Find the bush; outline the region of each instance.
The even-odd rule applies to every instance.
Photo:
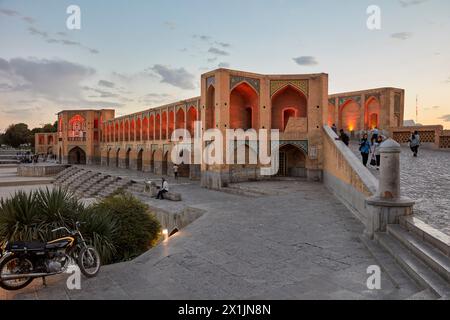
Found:
[[[0,238],[3,241],[39,241],[46,242],[54,239],[60,236],[65,236],[64,231],[57,234],[50,231],[58,227],[65,226],[71,229],[75,229],[75,221],[86,223],[81,226],[81,231],[86,240],[98,250],[102,260],[105,263],[112,260],[116,251],[113,242],[114,234],[117,232],[115,220],[108,215],[103,215],[97,212],[93,212],[90,208],[86,208],[72,193],[65,189],[57,188],[50,190],[48,188],[28,193],[21,191],[16,192],[12,197],[0,200]]]
[[[91,210],[100,214],[106,214],[112,217],[117,223],[117,227],[118,231],[114,234],[113,243],[117,250],[116,254],[112,262],[125,261],[136,257],[146,251],[154,245],[158,239],[161,228],[159,222],[154,215],[150,213],[147,205],[130,194],[124,193],[119,193],[106,198],[92,206]]]

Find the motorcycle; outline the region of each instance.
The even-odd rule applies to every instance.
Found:
[[[27,287],[35,278],[43,278],[45,285],[45,277],[56,275],[66,272],[69,265],[75,262],[79,267],[82,273],[88,278],[95,277],[99,271],[101,264],[99,254],[95,248],[88,245],[79,230],[80,222],[76,222],[75,226],[75,230],[70,230],[66,227],[55,228],[52,232],[65,231],[68,235],[45,243],[39,242],[16,242],[10,243],[6,242],[0,256],[0,287],[7,290],[17,290]]]

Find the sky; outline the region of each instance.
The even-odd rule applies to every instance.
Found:
[[[33,127],[55,121],[56,113],[63,109],[114,108],[118,116],[200,95],[199,81],[202,73],[221,67],[266,74],[282,74],[329,73],[329,92],[333,93],[381,87],[398,87],[406,90],[405,119],[416,119],[416,96],[419,104],[418,122],[424,124],[441,124],[450,130],[450,1],[446,0],[229,0],[38,0],[0,0],[0,132],[12,123],[24,122]],[[66,22],[70,15],[66,11],[71,4],[80,7],[81,29],[67,29]],[[375,30],[367,28],[367,7],[375,4],[380,10],[380,28]]]

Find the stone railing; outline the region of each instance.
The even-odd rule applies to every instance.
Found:
[[[378,186],[378,181],[362,163],[356,156],[342,141],[336,140],[338,137],[330,127],[324,125],[323,129],[324,137],[323,142],[324,162],[323,167],[324,183],[365,225],[367,220],[367,212],[365,203],[366,199],[376,194]]]

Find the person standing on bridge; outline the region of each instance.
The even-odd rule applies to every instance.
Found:
[[[341,140],[348,148],[350,139],[349,137],[344,131],[342,128],[340,131],[340,135],[338,139],[337,137],[336,140]]]
[[[380,147],[383,141],[383,138],[380,134],[375,142],[374,141],[373,148],[373,154],[375,158],[376,164],[376,170],[379,170],[380,166],[381,158]]]
[[[363,135],[363,137],[360,142],[360,146],[359,151],[361,152],[363,165],[366,166],[367,166],[368,161],[371,147],[370,143],[368,139],[368,135],[367,133]]]
[[[411,137],[408,141],[410,145],[410,148],[413,153],[413,156],[416,157],[418,156],[418,152],[420,144],[421,144],[420,136],[417,130],[411,135]]]
[[[173,165],[173,169],[175,180],[178,180],[178,166],[179,165],[175,164]]]

